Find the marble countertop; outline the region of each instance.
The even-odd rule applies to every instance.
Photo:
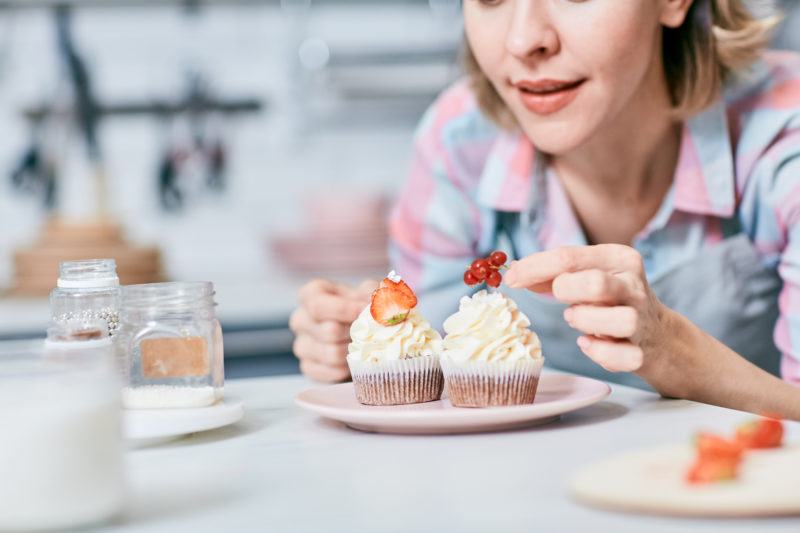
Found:
[[[225,393],[245,400],[245,419],[232,426],[161,445],[127,451],[130,493],[128,508],[121,522],[98,530],[111,532],[338,531],[402,532],[429,531],[485,532],[490,531],[610,531],[619,532],[800,531],[800,519],[736,520],[695,520],[624,515],[584,508],[567,496],[568,480],[578,468],[621,451],[687,441],[699,428],[727,432],[749,416],[743,413],[687,401],[661,399],[654,394],[617,385],[604,402],[565,416],[550,425],[510,432],[446,436],[398,436],[362,433],[302,411],[292,403],[295,393],[314,385],[300,376],[228,381]],[[789,424],[788,438],[800,438],[798,424]]]

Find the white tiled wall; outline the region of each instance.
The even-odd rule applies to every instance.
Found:
[[[200,16],[188,19],[179,8],[94,8],[76,12],[74,28],[79,48],[94,73],[94,89],[102,100],[155,96],[174,97],[182,89],[187,63],[197,64],[211,78],[215,92],[229,97],[238,95],[262,97],[270,103],[267,113],[226,123],[230,151],[229,188],[222,196],[203,195],[179,215],[163,213],[158,206],[155,171],[165,128],[150,118],[113,119],[102,124],[101,137],[112,193],[111,206],[135,240],[161,244],[170,276],[186,279],[263,279],[272,268],[264,244],[269,233],[290,230],[302,221],[300,198],[309,190],[322,191],[343,185],[393,191],[405,174],[414,119],[388,122],[379,127],[309,129],[298,135],[292,108],[293,85],[290,74],[298,37],[291,19],[278,7],[217,6],[203,9]],[[63,73],[55,54],[53,22],[47,11],[30,9],[0,14],[0,288],[11,280],[11,250],[33,239],[44,214],[36,200],[12,191],[7,175],[29,140],[29,128],[20,116],[20,109],[52,96]],[[357,4],[314,9],[300,34],[322,36],[330,42],[362,46],[456,42],[460,32],[457,20],[433,16],[427,5],[371,7]],[[88,209],[86,170],[81,145],[76,139],[66,151],[66,169],[62,177],[61,211],[78,215]]]
[[[433,10],[426,4],[404,5],[357,3],[315,7],[301,24],[275,5],[215,5],[188,19],[179,7],[90,8],[76,12],[74,25],[79,48],[93,70],[95,91],[104,100],[120,98],[173,97],[182,89],[187,64],[197,64],[211,78],[215,92],[227,96],[259,96],[269,101],[268,113],[227,123],[230,153],[229,189],[223,196],[202,196],[180,215],[162,213],[157,204],[155,170],[165,129],[151,118],[115,119],[103,124],[101,134],[112,192],[111,205],[135,240],[161,244],[168,272],[174,278],[228,280],[264,279],[274,267],[268,259],[265,243],[268,235],[296,228],[303,219],[300,198],[310,190],[323,191],[346,186],[393,191],[405,176],[414,120],[380,122],[375,127],[325,128],[298,124],[296,82],[291,77],[300,39],[317,36],[344,48],[370,50],[384,46],[416,47],[439,43],[456,43],[461,35],[457,4],[449,0],[432,0]],[[52,17],[46,10],[0,11],[0,289],[11,280],[11,251],[34,238],[44,213],[35,199],[11,191],[7,175],[29,140],[30,130],[20,116],[20,109],[54,95],[64,72],[56,57]],[[81,145],[75,140],[66,152],[66,169],[62,177],[62,211],[79,214],[87,209],[87,176]],[[799,21],[794,14],[779,41],[786,46],[800,46],[794,37]]]

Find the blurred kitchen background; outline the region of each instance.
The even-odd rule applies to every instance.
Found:
[[[225,332],[227,377],[296,372],[287,323],[300,285],[311,276],[324,275],[347,281],[383,275],[387,268],[385,214],[408,169],[411,135],[422,112],[441,89],[460,75],[457,59],[462,31],[459,0],[0,0],[0,313],[0,342],[7,344],[43,336],[49,318],[46,295],[58,275],[54,263],[58,255],[80,254],[91,246],[116,252],[123,282],[158,280],[212,280],[217,286],[218,313]],[[785,0],[786,16],[775,47],[800,49],[800,1]]]

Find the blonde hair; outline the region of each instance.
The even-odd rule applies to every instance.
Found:
[[[677,28],[664,28],[662,57],[670,95],[675,113],[681,117],[687,117],[707,107],[719,97],[723,83],[732,75],[747,68],[758,58],[769,41],[772,31],[781,18],[776,15],[758,17],[745,7],[743,0],[695,0],[692,5],[683,24]],[[463,51],[463,62],[466,72],[471,79],[473,90],[483,112],[502,127],[512,129],[516,127],[516,120],[480,68],[466,40]]]

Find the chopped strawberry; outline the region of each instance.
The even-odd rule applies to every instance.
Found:
[[[736,432],[736,440],[743,448],[750,449],[776,448],[781,446],[784,430],[782,422],[779,420],[771,418],[761,418],[761,419],[750,422],[740,426]]]
[[[728,440],[722,437],[708,433],[701,433],[697,435],[695,442],[699,459],[718,460],[734,460],[738,461],[741,457],[744,450],[742,446],[736,441]]]
[[[722,437],[708,433],[699,433],[695,440],[697,455],[695,462],[686,474],[686,479],[688,483],[696,484],[735,479],[738,472],[738,467],[742,459],[744,449],[738,442],[726,439]]]
[[[735,479],[738,473],[739,459],[722,458],[708,459],[698,458],[686,474],[686,481],[692,484],[702,484]]]
[[[392,326],[401,323],[406,320],[410,311],[417,305],[417,298],[409,286],[402,280],[396,282],[388,278],[385,278],[378,289],[373,293],[370,310],[371,314],[375,321],[385,326]]]

